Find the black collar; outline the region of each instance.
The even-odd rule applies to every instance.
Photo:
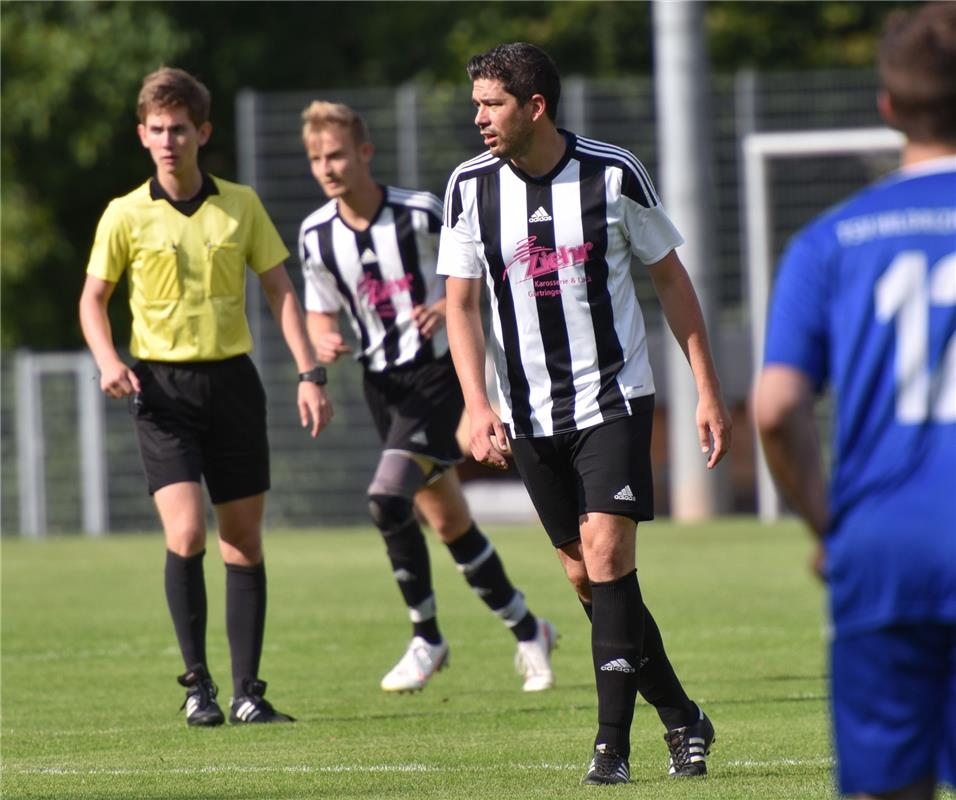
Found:
[[[201,206],[207,197],[218,194],[219,192],[214,180],[211,176],[204,172],[202,174],[202,182],[199,192],[192,198],[185,200],[175,200],[168,195],[155,176],[150,179],[149,188],[151,200],[165,200],[178,211],[187,217],[193,215]]]

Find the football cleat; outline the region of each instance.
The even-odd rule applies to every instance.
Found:
[[[664,735],[670,754],[669,776],[674,777],[685,777],[702,776],[707,774],[706,759],[715,738],[714,728],[710,720],[698,706],[699,718],[694,724],[668,731]]]
[[[177,677],[178,683],[187,689],[186,697],[180,709],[186,709],[187,723],[191,726],[217,726],[224,723],[224,715],[216,700],[218,689],[203,665],[197,664],[182,675]]]
[[[550,660],[550,653],[555,648],[558,635],[556,628],[546,620],[538,618],[537,623],[537,632],[535,638],[528,641],[518,641],[515,659],[515,667],[517,672],[524,677],[523,691],[534,692],[552,688],[555,682]]]
[[[243,694],[231,700],[230,707],[230,722],[235,724],[250,723],[275,723],[294,722],[294,717],[277,711],[263,696],[267,686],[266,682],[256,679],[245,679],[242,684]]]
[[[431,644],[422,637],[414,636],[401,659],[382,679],[380,685],[385,692],[409,692],[421,690],[432,676],[449,664],[449,646],[444,640],[437,644]]]
[[[581,783],[588,785],[608,785],[629,783],[629,766],[628,759],[604,743],[596,745],[587,773]]]

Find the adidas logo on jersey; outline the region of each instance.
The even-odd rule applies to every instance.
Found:
[[[613,496],[615,500],[627,501],[632,502],[636,502],[636,498],[629,485],[625,485],[622,489]]]
[[[362,264],[378,263],[378,259],[376,254],[371,248],[367,248],[361,253],[360,260]]]
[[[600,667],[600,671],[613,671],[625,673],[635,673],[636,671],[634,667],[630,665],[628,661],[622,658],[618,658],[610,661]]]
[[[427,445],[428,441],[427,436],[424,430],[419,430],[409,437],[409,442],[412,443],[422,445]]]
[[[528,223],[534,223],[552,221],[552,217],[543,207],[539,207],[529,218]]]

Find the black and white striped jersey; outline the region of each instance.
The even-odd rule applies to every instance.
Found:
[[[436,274],[437,247],[442,205],[434,194],[386,186],[383,203],[368,229],[361,231],[354,230],[339,216],[337,200],[328,202],[306,218],[300,227],[299,252],[305,281],[305,306],[307,311],[334,313],[342,309],[346,311],[359,345],[358,360],[370,371],[379,372],[398,366],[423,363],[442,356],[449,350],[444,326],[430,340],[421,337],[411,315],[413,307],[436,302],[444,296],[444,278]]]
[[[646,170],[633,154],[619,147],[563,132],[569,143],[564,157],[549,174],[535,179],[508,162],[486,153],[461,164],[452,174],[446,191],[438,273],[463,278],[486,278],[493,310],[490,348],[495,362],[501,417],[516,437],[545,436],[581,429],[631,413],[627,399],[655,393],[647,354],[645,328],[630,272],[631,254],[647,265],[657,262],[684,241],[665,213]]]

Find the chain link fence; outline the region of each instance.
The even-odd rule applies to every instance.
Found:
[[[376,149],[372,170],[380,182],[430,190],[442,197],[449,172],[460,162],[481,151],[467,85],[452,88],[432,86],[274,93],[242,92],[237,102],[239,181],[254,184],[293,255],[288,265],[293,281],[302,288],[295,243],[301,219],[324,201],[302,149],[300,111],[316,98],[346,102],[366,116]],[[875,109],[876,77],[868,70],[714,76],[711,115],[714,138],[712,177],[717,245],[707,272],[719,322],[713,337],[725,390],[740,416],[737,426],[746,425],[746,396],[750,376],[740,148],[740,138],[749,132],[869,127],[881,124]],[[256,345],[254,356],[268,391],[273,485],[267,508],[268,525],[310,527],[366,521],[365,493],[380,447],[362,398],[360,367],[342,362],[330,369],[330,390],[337,413],[333,425],[314,442],[298,425],[295,366],[256,288],[251,291],[249,309]],[[657,179],[656,125],[652,79],[638,76],[613,80],[566,79],[558,120],[562,127],[633,150]],[[812,217],[893,166],[885,157],[824,158],[771,165],[772,242],[778,254],[792,233]],[[46,442],[43,454],[49,532],[76,532],[82,525],[75,393],[67,380],[51,374],[42,381],[42,405]],[[145,489],[126,403],[105,400],[108,531],[157,530],[158,524]],[[0,519],[4,534],[20,531],[13,353],[4,353],[0,378],[0,464],[3,472]],[[659,310],[649,281],[634,271],[650,335],[651,354],[659,389],[665,390]],[[753,511],[752,446],[746,435],[738,437],[734,511]],[[667,486],[666,463],[658,464],[658,483]],[[666,514],[666,492],[658,492],[658,512]]]

